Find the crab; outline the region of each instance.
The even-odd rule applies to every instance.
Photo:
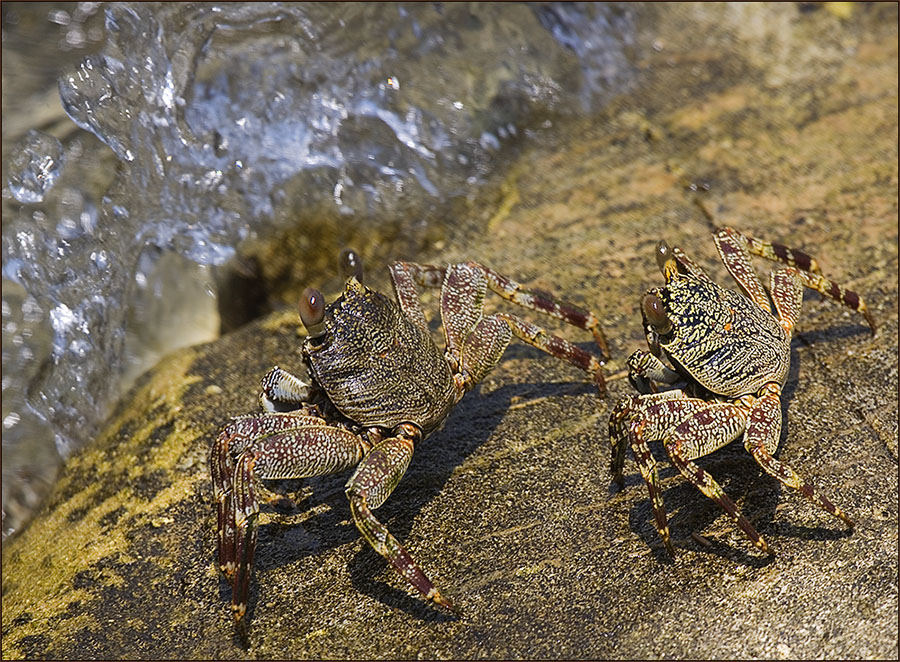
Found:
[[[863,314],[874,336],[876,326],[861,296],[823,277],[816,261],[803,252],[755,238],[725,226],[713,234],[720,257],[743,293],[720,287],[678,248],[671,248],[663,241],[658,243],[655,256],[667,284],[648,290],[640,304],[649,351],[638,350],[628,360],[630,382],[641,394],[620,400],[610,416],[609,429],[612,452],[611,470],[620,489],[626,448],[629,444],[649,493],[656,527],[670,557],[675,558],[655,462],[647,442],[662,441],[671,460],[680,473],[710,499],[717,503],[757,548],[771,555],[770,547],[708,472],[698,467],[693,460],[711,453],[743,435],[744,447],[766,472],[853,528],[853,521],[789,466],[773,457],[780,440],[782,417],[782,390],[789,372],[791,337],[799,316],[804,286]],[[750,257],[755,255],[788,265],[771,272],[768,293],[754,271]],[[657,383],[673,386],[671,390],[658,390]],[[671,369],[661,359],[668,358]]]
[[[345,487],[352,519],[362,536],[423,597],[454,612],[454,607],[372,512],[384,503],[403,477],[418,443],[442,425],[454,406],[494,368],[513,336],[586,372],[603,395],[605,382],[601,367],[609,355],[606,341],[595,314],[536,291],[531,291],[475,261],[439,266],[397,261],[389,267],[396,301],[363,285],[360,261],[354,252],[344,252],[341,267],[348,276],[340,298],[327,305],[318,290],[305,289],[298,310],[308,333],[300,350],[311,384],[275,366],[263,378],[259,399],[263,412],[235,418],[222,429],[211,448],[210,465],[218,518],[218,563],[232,587],[232,609],[235,622],[243,629],[257,533],[259,479],[303,478],[356,468]],[[483,303],[488,289],[507,300],[591,332],[599,349],[599,357],[517,316],[505,313],[484,314]],[[445,346],[443,352],[433,343],[416,287],[440,288],[440,309]]]

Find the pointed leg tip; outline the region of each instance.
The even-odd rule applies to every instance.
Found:
[[[669,539],[665,539],[664,542],[665,548],[668,556],[672,561],[676,560],[677,556],[673,545]]]
[[[461,613],[448,599],[443,596],[435,589],[433,594],[430,598],[434,603],[443,607],[451,612],[458,617],[461,617]]]

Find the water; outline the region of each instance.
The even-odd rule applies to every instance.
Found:
[[[36,130],[30,130],[22,141],[14,148],[9,168],[8,187],[14,198],[21,203],[35,203],[43,201],[45,193],[53,186],[65,161],[62,145],[58,139]]]
[[[293,226],[297,209],[331,209],[345,226],[377,230],[402,207],[406,218],[428,218],[424,211],[470,193],[503,165],[502,153],[549,117],[590,111],[624,88],[634,76],[629,51],[634,23],[630,8],[611,5],[269,4],[82,4],[15,8],[32,20],[44,20],[61,61],[80,55],[58,79],[58,98],[68,118],[51,125],[61,137],[27,130],[19,147],[7,147],[7,104],[4,100],[4,152],[9,185],[3,190],[3,535],[19,527],[61,460],[93,436],[127,376],[151,364],[163,351],[214,337],[217,329],[214,268],[227,262],[241,242]],[[9,125],[27,124],[28,108]],[[14,27],[4,22],[4,49]]]

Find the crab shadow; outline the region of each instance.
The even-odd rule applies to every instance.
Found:
[[[307,557],[321,555],[352,543],[358,543],[360,548],[349,562],[350,582],[358,591],[424,622],[447,622],[457,618],[419,596],[393,572],[388,562],[363,541],[350,516],[349,505],[344,494],[344,487],[351,471],[308,479],[264,481],[265,488],[277,497],[259,505],[261,513],[276,512],[282,517],[259,525],[254,567],[258,574],[295,563]],[[491,437],[515,397],[551,397],[596,393],[596,388],[587,382],[560,381],[556,382],[518,382],[502,386],[484,395],[480,385],[465,396],[449,415],[443,428],[431,434],[419,444],[408,469],[396,489],[375,514],[401,544],[405,543],[421,510],[441,491],[455,469]],[[504,359],[515,356],[539,359],[543,354],[529,347],[509,347]],[[247,620],[252,620],[258,597],[256,580],[251,580]],[[220,577],[220,597],[230,601],[230,586]]]
[[[819,509],[800,494],[789,488],[763,470],[743,447],[743,438],[739,438],[724,447],[694,462],[714,478],[739,506],[760,534],[771,539],[771,535],[792,537],[809,541],[826,541],[848,537],[853,532],[834,520],[834,526],[825,525],[813,527],[774,521],[777,507],[786,498],[803,500],[810,508]],[[676,554],[679,549],[716,555],[734,562],[753,567],[767,566],[775,557],[761,555],[729,518],[726,526],[740,534],[747,545],[742,549],[697,535],[724,515],[718,505],[706,497],[673,467],[662,444],[652,443],[650,449],[657,463],[661,482],[674,477],[678,482],[662,492]],[[782,392],[781,404],[782,428],[776,458],[789,438],[789,408],[799,383],[800,363],[798,348],[867,333],[867,327],[851,324],[796,335],[792,340],[789,373]],[[652,550],[657,561],[664,564],[672,564],[653,523],[652,507],[640,474],[625,475],[625,490],[644,488],[645,496],[632,507],[629,517],[629,526]],[[799,465],[793,467],[815,487],[815,477]]]

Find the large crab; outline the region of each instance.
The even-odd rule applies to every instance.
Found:
[[[222,429],[211,449],[210,464],[218,515],[218,558],[222,572],[231,580],[233,617],[243,630],[251,570],[257,536],[257,480],[307,477],[357,468],[345,486],[352,519],[367,542],[423,596],[450,610],[454,609],[403,547],[373,515],[400,482],[418,442],[443,424],[455,404],[497,364],[512,336],[586,371],[603,394],[606,390],[601,365],[609,358],[606,342],[595,314],[542,293],[531,292],[489,268],[470,262],[441,267],[398,261],[389,268],[397,302],[364,286],[357,256],[346,252],[341,267],[350,273],[341,296],[326,306],[320,293],[308,287],[300,301],[300,317],[308,332],[300,350],[312,383],[308,384],[276,366],[263,378],[260,402],[265,412],[236,418]],[[484,314],[483,303],[488,288],[508,300],[591,332],[601,351],[599,358],[527,321],[507,313]],[[440,288],[440,307],[445,347],[442,353],[433,342],[418,296],[417,287]]]
[[[660,241],[655,255],[667,285],[647,291],[641,303],[643,322],[650,352],[639,350],[628,359],[630,381],[642,394],[620,400],[609,420],[613,475],[621,488],[625,448],[629,444],[649,492],[656,526],[670,556],[674,557],[655,461],[646,443],[662,440],[674,466],[706,496],[718,503],[757,547],[769,554],[769,546],[712,477],[693,462],[742,436],[745,448],[766,472],[853,527],[851,519],[784,463],[774,458],[782,430],[781,392],[789,371],[791,335],[800,314],[804,286],[863,314],[874,335],[876,326],[860,296],[823,277],[815,260],[798,250],[759,240],[725,226],[713,235],[720,257],[744,294],[720,287],[680,250]],[[771,272],[768,293],[752,268],[752,254],[789,265]],[[672,385],[684,382],[684,387],[658,392],[656,382]],[[665,366],[661,358],[666,357],[674,369]]]

